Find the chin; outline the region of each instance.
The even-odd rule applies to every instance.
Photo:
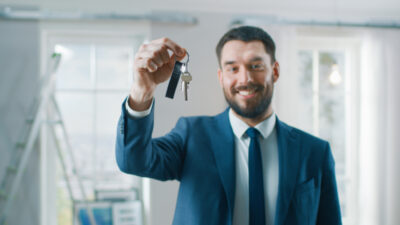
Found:
[[[253,119],[257,119],[263,117],[267,112],[271,102],[271,98],[257,98],[245,99],[247,100],[240,99],[228,98],[225,96],[227,102],[234,112],[240,116],[246,118]]]
[[[251,107],[247,106],[248,107],[242,107],[236,104],[233,104],[229,103],[229,104],[233,111],[234,110],[236,114],[245,118],[254,119],[262,117],[266,113],[267,109],[267,108],[262,109],[256,106]]]

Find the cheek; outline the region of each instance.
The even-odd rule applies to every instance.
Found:
[[[232,89],[230,88],[233,87],[235,84],[235,80],[228,77],[225,77],[222,82],[223,87],[228,90]]]
[[[262,81],[260,78],[260,82],[262,82],[268,85],[273,84],[274,81],[273,80],[274,78],[272,73],[268,74],[266,74],[264,75]]]

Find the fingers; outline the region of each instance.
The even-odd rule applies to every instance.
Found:
[[[148,58],[137,58],[134,63],[136,68],[144,70],[148,70],[150,72],[156,72],[159,67],[152,59]]]
[[[180,57],[184,57],[186,53],[186,50],[168,38],[162,38],[160,39],[154,41],[154,42],[162,45],[165,46],[175,54]]]
[[[184,49],[184,54],[182,55],[175,55],[175,59],[176,61],[180,61],[184,59],[186,55],[186,49]]]
[[[178,45],[174,42],[167,38],[161,38],[153,41],[148,44],[143,44],[140,48],[138,52],[135,57],[135,66],[140,69],[146,69],[150,72],[155,72],[158,68],[162,67],[167,64],[170,66],[174,64],[176,60],[182,60],[186,54],[186,50]],[[173,53],[170,55],[169,51]]]

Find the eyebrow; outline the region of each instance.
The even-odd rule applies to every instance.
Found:
[[[255,57],[251,59],[250,62],[261,61],[263,61],[263,58],[261,57]]]
[[[261,57],[257,57],[259,56],[252,58],[250,61],[250,62],[263,61],[263,58]],[[223,63],[224,67],[226,65],[231,65],[236,63],[236,61],[227,61]]]
[[[224,62],[223,66],[224,64],[224,66],[227,65],[231,65],[236,63],[236,61],[225,61],[227,62]]]

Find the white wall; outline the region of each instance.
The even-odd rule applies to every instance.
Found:
[[[20,22],[0,21],[0,116],[0,178],[3,178],[3,173],[10,160],[11,154],[13,154],[14,146],[21,135],[25,121],[29,115],[29,111],[33,98],[37,93],[38,89],[39,53],[39,31],[37,22]],[[39,152],[36,147],[31,155],[20,186],[12,205],[8,219],[8,224],[39,224],[39,209],[38,205],[39,199]]]

